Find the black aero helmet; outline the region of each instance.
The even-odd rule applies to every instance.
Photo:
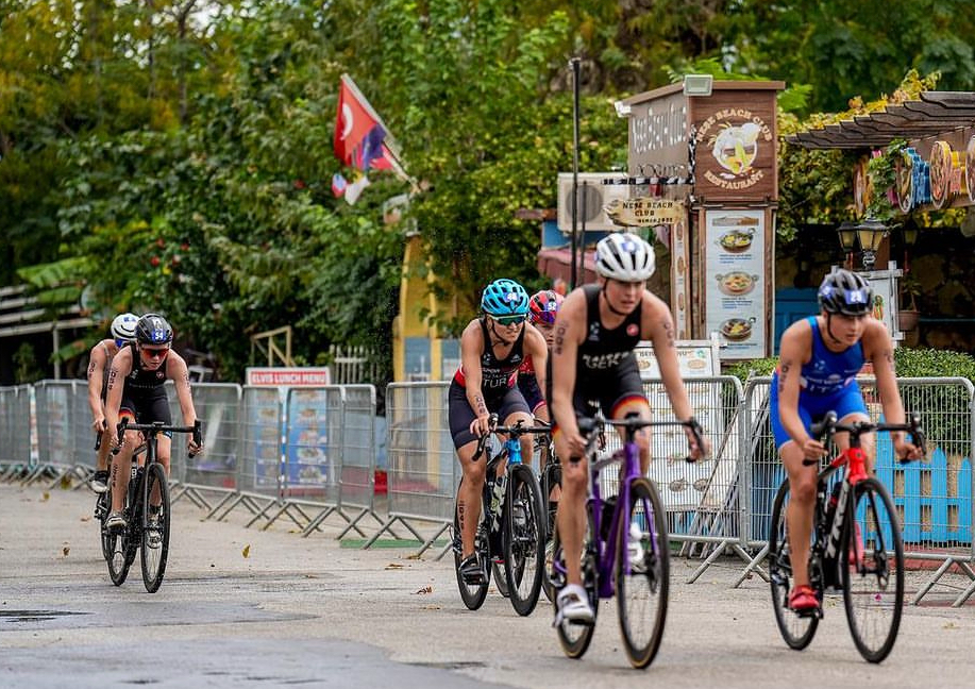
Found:
[[[874,294],[873,290],[866,280],[859,274],[843,269],[836,269],[825,277],[818,291],[818,300],[823,310],[829,314],[842,314],[852,316],[859,316],[869,313],[872,308]]]
[[[171,343],[173,339],[173,331],[170,325],[165,318],[157,314],[150,313],[141,317],[136,324],[135,333],[136,339],[138,343],[148,345],[162,345]]]

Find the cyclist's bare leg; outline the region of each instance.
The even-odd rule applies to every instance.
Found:
[[[130,478],[131,458],[141,439],[141,433],[134,431],[127,431],[123,440],[122,448],[118,454],[113,457],[111,471],[112,493],[112,512],[120,512],[123,508]]]
[[[638,399],[632,399],[614,408],[613,419],[624,419],[628,414],[637,413],[641,419],[650,421],[651,417],[650,407],[646,400]],[[642,476],[646,476],[649,468],[650,456],[649,452],[650,442],[650,428],[645,428],[637,431],[635,435],[635,441],[638,446],[641,472]],[[618,429],[622,443],[625,439],[625,429]]]
[[[549,408],[547,404],[543,402],[535,410],[534,415],[537,419],[548,424],[550,420]],[[549,447],[547,443],[540,450],[540,471],[545,468],[549,461]],[[551,502],[557,502],[560,500],[561,490],[560,484],[555,484],[551,489],[547,500]]]
[[[803,464],[804,456],[802,450],[794,441],[790,440],[781,447],[779,453],[788,474],[790,485],[790,499],[787,509],[786,519],[790,545],[790,556],[795,586],[809,585],[808,563],[815,505],[818,468],[817,464],[807,466]]]
[[[576,462],[570,461],[562,462],[562,492],[557,511],[557,526],[567,572],[567,584],[582,585],[582,578],[580,564],[583,537],[586,523],[585,504],[587,494],[588,462],[583,458]],[[558,458],[570,458],[569,448],[562,434],[557,431],[555,435],[555,441]]]
[[[102,432],[101,442],[96,457],[96,471],[105,471],[109,470],[109,456],[111,449],[113,432],[107,429]]]
[[[457,449],[457,454],[462,467],[463,475],[458,491],[458,521],[461,529],[462,549],[462,556],[467,557],[474,553],[474,542],[481,510],[482,496],[482,489],[485,480],[486,460],[483,454],[475,463],[472,459],[477,446],[477,441],[473,441]]]
[[[525,434],[519,437],[519,441],[522,453],[522,461],[524,465],[531,467],[533,456],[533,436],[529,434]],[[523,412],[513,412],[502,422],[506,426],[514,426],[521,420],[524,426],[532,426],[533,420],[530,414]]]

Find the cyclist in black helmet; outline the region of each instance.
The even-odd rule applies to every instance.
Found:
[[[803,465],[804,459],[819,460],[826,452],[825,445],[810,436],[811,425],[829,411],[835,411],[843,424],[870,420],[855,377],[866,361],[872,362],[886,421],[892,424],[904,424],[905,414],[896,383],[892,341],[884,324],[870,316],[873,304],[873,290],[862,276],[839,268],[826,277],[817,292],[822,314],[793,323],[781,336],[780,362],[773,377],[770,399],[770,417],[776,445],[789,477],[791,498],[787,512],[795,586],[790,596],[790,608],[805,612],[818,607],[818,601],[809,583],[807,567],[816,493],[817,464]],[[897,457],[917,459],[920,451],[899,432],[891,433]],[[860,436],[869,471],[874,471],[874,435]],[[838,433],[833,440],[841,450],[848,447],[848,434]]]
[[[185,425],[192,426],[197,418],[191,395],[187,365],[182,357],[171,349],[173,331],[166,319],[159,315],[150,313],[141,317],[136,324],[135,341],[122,348],[114,358],[109,374],[106,413],[107,429],[114,430],[122,416],[141,424],[160,421],[168,425],[172,424],[164,385],[167,378],[174,382]],[[121,451],[112,461],[112,511],[105,524],[111,528],[125,527],[125,520],[122,511],[129,479],[129,470],[132,454],[140,442],[139,433],[133,431],[126,434]],[[159,459],[169,473],[171,446],[170,437],[165,434],[159,438],[158,451]],[[201,452],[202,447],[195,444],[191,435],[188,439],[188,450],[195,454]],[[119,442],[113,434],[113,446]]]

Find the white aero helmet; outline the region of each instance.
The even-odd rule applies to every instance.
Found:
[[[113,338],[123,341],[131,341],[135,340],[135,330],[139,317],[131,313],[123,313],[113,319],[110,330]]]
[[[653,249],[647,241],[633,234],[624,231],[611,234],[598,242],[597,251],[596,272],[603,277],[625,282],[635,282],[649,279],[655,270],[655,258]]]

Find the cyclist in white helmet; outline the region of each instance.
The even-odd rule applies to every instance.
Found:
[[[120,349],[135,339],[135,327],[139,317],[133,313],[123,313],[113,319],[110,330],[112,337],[98,342],[91,350],[87,372],[89,396],[88,401],[93,417],[92,428],[103,435],[96,459],[96,470],[90,483],[92,490],[100,494],[108,490],[108,455],[111,445],[111,435],[107,426],[104,405],[107,387],[107,375],[113,359]]]
[[[565,299],[557,315],[552,360],[551,406],[555,419],[554,439],[563,470],[562,494],[556,517],[567,570],[567,584],[557,595],[558,619],[592,621],[595,616],[581,583],[580,557],[585,526],[585,505],[588,477],[585,442],[577,423],[578,416],[592,417],[600,407],[607,418],[621,419],[632,413],[649,420],[652,414],[643,388],[633,350],[640,340],[652,340],[662,378],[677,419],[693,420],[693,413],[679,370],[672,317],[668,306],[644,287],[655,269],[653,249],[644,239],[629,233],[613,233],[598,243],[596,268],[599,282],[578,287]],[[647,428],[636,436],[640,451],[641,472],[646,474],[649,464],[649,435]],[[691,459],[701,458],[709,449],[697,447],[691,429],[686,429]]]

